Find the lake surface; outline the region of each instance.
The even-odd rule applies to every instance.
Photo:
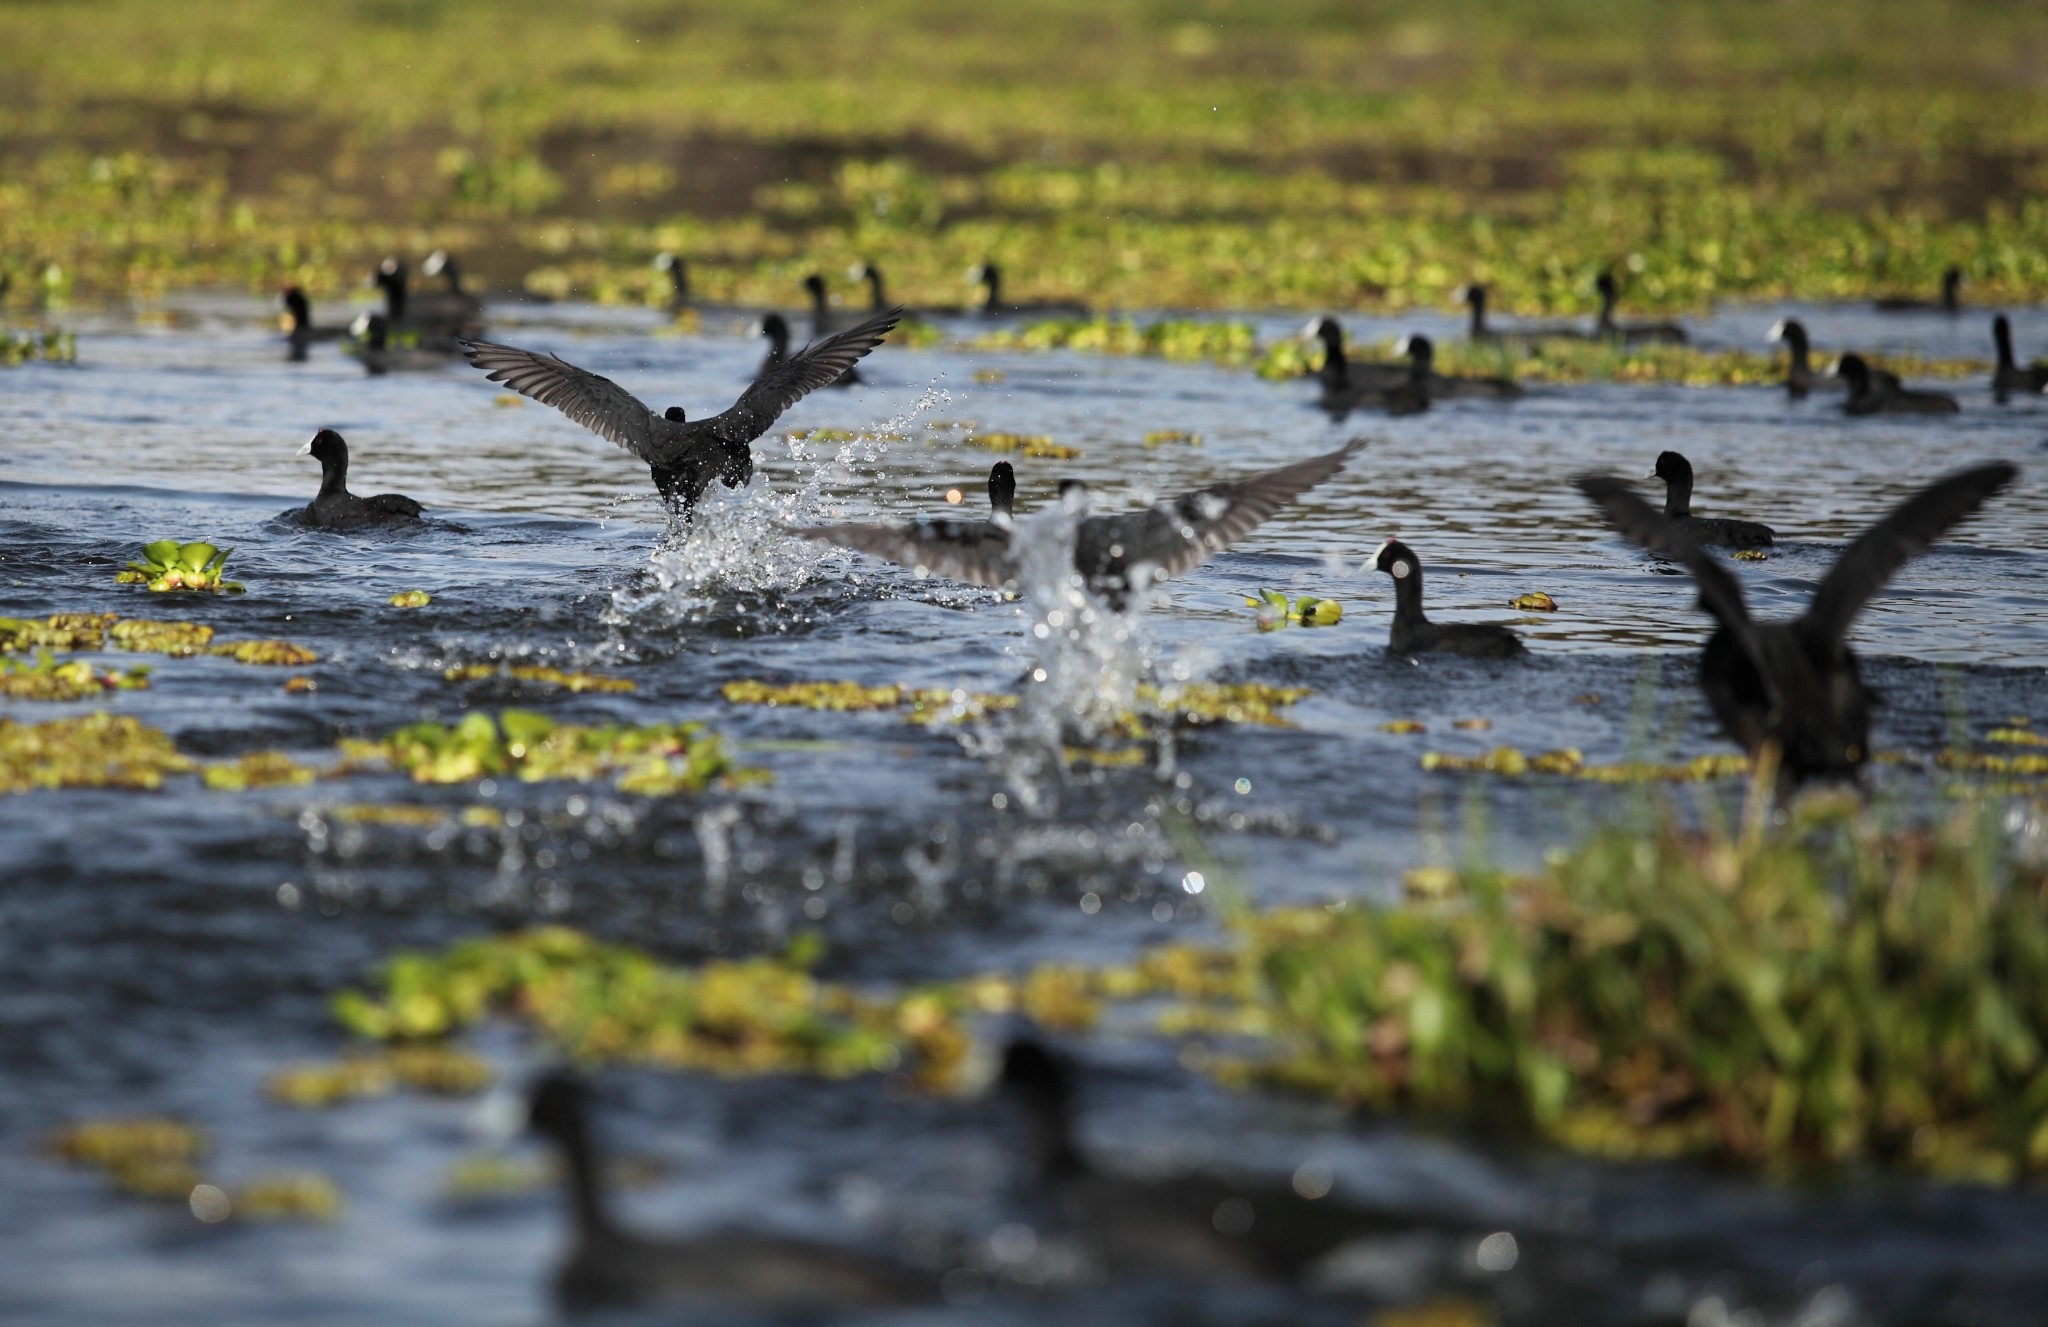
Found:
[[[325,1002],[392,952],[547,919],[686,961],[778,949],[799,929],[823,933],[832,978],[895,984],[1047,961],[1116,963],[1159,941],[1215,934],[1214,895],[1190,896],[1168,821],[1194,814],[1235,895],[1260,905],[1399,898],[1401,872],[1455,850],[1476,805],[1497,860],[1529,863],[1636,796],[1590,785],[1422,772],[1420,753],[1579,747],[1590,762],[1724,751],[1691,676],[1706,631],[1689,581],[1609,535],[1568,481],[1590,469],[1644,476],[1661,449],[1684,451],[1698,472],[1695,511],[1767,520],[1781,539],[1768,561],[1737,568],[1759,616],[1795,614],[1850,537],[1931,477],[1980,460],[2018,461],[2022,481],[1897,577],[1852,637],[1882,695],[1878,748],[1931,755],[1955,724],[2048,717],[2048,399],[1994,405],[1986,379],[1952,385],[1965,409],[1952,419],[1846,419],[1827,395],[1794,404],[1780,390],[1538,385],[1516,404],[1446,403],[1417,418],[1326,420],[1308,382],[1267,383],[1242,370],[1079,355],[885,349],[862,365],[871,386],[814,394],[758,444],[755,485],[711,502],[687,541],[672,537],[641,466],[544,406],[511,403],[466,365],[372,379],[330,346],[288,365],[268,309],[247,298],[193,297],[156,311],[79,313],[79,364],[0,370],[0,616],[91,610],[191,619],[317,649],[312,695],[286,694],[281,671],[216,659],[156,660],[152,687],[98,703],[161,727],[196,756],[278,747],[303,756],[475,705],[527,704],[569,721],[706,720],[776,781],[745,793],[646,800],[598,784],[425,788],[388,773],[251,793],[63,791],[0,799],[0,1298],[7,1321],[529,1323],[555,1317],[546,1282],[566,1221],[554,1192],[459,1204],[443,1192],[450,1164],[481,1149],[478,1103],[404,1095],[306,1113],[267,1102],[265,1076],[343,1044]],[[1495,1296],[1511,1321],[2034,1323],[2048,1283],[2048,1195],[1883,1179],[1797,1189],[1684,1167],[1607,1167],[1217,1086],[1179,1067],[1170,1042],[1133,1033],[1078,1040],[1085,1141],[1120,1165],[1186,1157],[1282,1177],[1307,1159],[1332,1168],[1339,1195],[1414,1223],[1361,1255],[1353,1295],[1133,1282],[1034,1300],[1018,1284],[902,1321],[1070,1322],[1078,1302],[1105,1321],[1358,1322],[1375,1305],[1438,1293]],[[1370,439],[1348,470],[1152,600],[1118,658],[1170,675],[1308,686],[1289,728],[1208,728],[1178,740],[1170,767],[1045,775],[976,733],[913,728],[896,716],[732,707],[718,689],[742,677],[1012,690],[1033,666],[1032,607],[780,533],[806,519],[893,519],[978,507],[991,455],[960,445],[960,420],[1079,447],[1076,461],[1018,460],[1022,507],[1038,510],[1071,475],[1113,510]],[[720,1080],[611,1070],[597,1078],[613,1145],[666,1166],[629,1204],[644,1226],[676,1232],[735,1220],[870,1245],[992,1240],[1020,1219],[1006,1194],[1018,1122],[993,1101],[893,1100],[880,1081]],[[310,1166],[340,1181],[349,1206],[333,1225],[209,1228],[39,1155],[36,1142],[66,1118],[144,1112],[184,1114],[210,1130],[221,1175]],[[736,315],[679,336],[642,312],[537,304],[496,310],[492,338],[557,352],[661,406],[722,410],[746,384],[763,350]],[[1434,618],[1513,622],[1534,651],[1526,664],[1385,657],[1392,582],[1360,567],[1396,533],[1420,554]],[[1755,346],[1780,313],[1801,313],[1820,345],[1989,358],[1988,319],[1786,308],[1724,310],[1697,323],[1704,344]],[[296,451],[322,425],[349,438],[355,492],[404,491],[432,509],[418,530],[334,536],[279,520],[318,488],[318,465]],[[229,545],[244,597],[175,602],[113,583],[120,564],[163,536]],[[444,668],[497,659],[594,669],[635,681],[633,695],[562,696],[444,682]],[[345,803],[478,803],[506,811],[504,828],[454,831],[345,823]],[[1259,633],[1244,599],[1262,586],[1342,601],[1336,627]],[[518,1083],[545,1053],[504,1027],[474,1040]],[[1347,320],[1356,343],[1461,328],[1444,316]],[[1908,807],[1937,796],[1913,765],[1879,766],[1872,782]],[[1477,1240],[1507,1230],[1523,1241],[1514,1271],[1479,1271]],[[2022,352],[2048,345],[2048,312],[2014,315]],[[36,722],[93,707],[0,702],[7,717]],[[897,435],[838,444],[785,436],[820,427]],[[1555,596],[1556,614],[1521,615],[1508,602],[1534,590]],[[1061,694],[1086,695],[1087,669],[1059,662]],[[1200,433],[1200,446],[1144,446],[1162,429]],[[1292,333],[1299,317],[1259,317],[1262,337]],[[433,603],[401,612],[387,598],[415,588]]]

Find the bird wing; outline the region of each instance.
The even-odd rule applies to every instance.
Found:
[[[913,569],[980,586],[1001,587],[1016,583],[1018,572],[1008,527],[991,522],[936,520],[906,525],[853,524],[792,528],[791,533],[874,555]]]
[[[732,407],[720,414],[688,425],[686,432],[730,446],[748,443],[764,434],[781,414],[810,392],[831,384],[880,343],[904,314],[900,306],[869,318],[854,327],[806,347],[779,365],[768,365]]]
[[[1646,549],[1679,560],[1692,575],[1699,592],[1700,606],[1727,629],[1763,674],[1757,639],[1738,580],[1676,523],[1651,506],[1622,481],[1609,475],[1584,476],[1575,481],[1577,487],[1601,509],[1609,524],[1624,537]]]
[[[1336,474],[1366,443],[1356,437],[1337,450],[1243,479],[1210,486],[1134,513],[1083,519],[1077,535],[1076,564],[1085,576],[1121,578],[1132,563],[1151,564],[1155,581],[1182,574],[1246,536],[1275,512]]]
[[[659,460],[657,419],[645,404],[610,380],[582,369],[556,357],[489,342],[460,339],[464,355],[490,379],[562,412],[570,419],[652,464]]]
[[[2015,465],[2001,462],[1972,468],[1940,479],[1900,505],[1849,545],[1822,581],[1798,627],[1809,644],[1831,648],[1840,644],[1856,614],[1889,580],[1905,562],[1964,519],[2018,475]]]

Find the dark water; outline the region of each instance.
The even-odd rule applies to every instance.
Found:
[[[798,928],[823,931],[832,977],[892,983],[1059,960],[1117,962],[1151,942],[1208,934],[1214,896],[1190,896],[1161,810],[1193,811],[1236,888],[1257,904],[1390,897],[1481,798],[1495,856],[1524,862],[1618,808],[1620,793],[1421,773],[1420,752],[1579,746],[1590,761],[1722,750],[1689,679],[1704,626],[1689,587],[1601,531],[1567,481],[1591,468],[1643,475],[1660,449],[1684,450],[1699,472],[1696,510],[1768,520],[1782,545],[1740,575],[1760,615],[1796,612],[1849,536],[1928,478],[1965,463],[2007,457],[2029,472],[1960,535],[1908,566],[1854,636],[1884,697],[1879,746],[1932,753],[1954,722],[2045,714],[2048,401],[1993,405],[1986,383],[1963,384],[1958,418],[1856,421],[1767,389],[1543,388],[1512,408],[1458,402],[1415,419],[1326,422],[1299,385],[1204,367],[1074,356],[883,351],[866,390],[813,396],[783,426],[894,429],[897,442],[758,444],[761,479],[714,505],[688,545],[670,546],[644,474],[602,440],[457,368],[371,380],[327,348],[291,366],[253,302],[182,304],[166,326],[114,314],[81,318],[80,365],[0,371],[0,616],[106,609],[291,639],[319,650],[314,696],[285,695],[281,672],[216,659],[158,660],[152,689],[109,700],[207,756],[278,746],[302,755],[474,704],[528,703],[569,721],[707,719],[777,780],[745,795],[647,801],[594,785],[499,785],[506,829],[449,831],[346,825],[331,813],[345,803],[483,799],[376,774],[252,794],[58,792],[0,800],[0,1316],[19,1321],[528,1322],[553,1316],[545,1282],[564,1224],[553,1193],[458,1205],[442,1193],[449,1163],[481,1148],[477,1104],[400,1096],[309,1114],[267,1104],[264,1076],[339,1045],[325,1000],[391,952],[546,918],[689,960],[779,946]],[[1495,1298],[1511,1321],[2034,1322],[2048,1280],[2042,1195],[1872,1180],[1801,1190],[1687,1169],[1602,1167],[1209,1086],[1156,1038],[1105,1035],[1080,1044],[1086,1141],[1121,1165],[1193,1156],[1276,1177],[1309,1160],[1402,1227],[1353,1259],[1353,1295],[1132,1282],[1036,1303],[1013,1293],[905,1319],[1096,1320],[1356,1322],[1375,1305],[1441,1292]],[[1027,507],[1073,473],[1112,508],[1370,437],[1349,471],[1156,599],[1127,653],[1163,672],[1308,685],[1293,728],[1207,730],[1180,743],[1171,777],[1137,769],[1054,778],[891,716],[731,708],[717,694],[728,679],[841,679],[1007,690],[1029,665],[1027,606],[788,538],[776,522],[942,511],[949,486],[977,496],[989,459],[931,420],[1054,436],[1081,459],[1018,462]],[[670,1167],[629,1205],[645,1226],[678,1231],[735,1220],[874,1245],[990,1240],[1006,1223],[1016,1121],[987,1101],[892,1101],[880,1083],[609,1074],[599,1079],[613,1141]],[[66,1117],[146,1111],[185,1113],[213,1132],[218,1175],[314,1166],[343,1183],[348,1213],[333,1226],[208,1228],[36,1156],[34,1141]],[[508,314],[493,333],[603,371],[655,404],[720,409],[747,380],[761,349],[720,318],[701,336],[656,335],[645,316],[560,306]],[[1525,666],[1383,657],[1391,585],[1358,568],[1396,532],[1422,556],[1434,617],[1518,622],[1536,654]],[[433,509],[417,532],[329,536],[278,521],[319,479],[297,447],[322,424],[350,438],[356,492],[405,491]],[[169,603],[111,582],[140,543],[169,535],[231,544],[240,599]],[[1988,357],[1984,321],[1801,310],[1826,344]],[[446,684],[444,667],[500,659],[595,668],[636,681],[632,696],[558,697]],[[1337,628],[1258,634],[1243,597],[1262,585],[1343,600]],[[1754,345],[1780,310],[1727,310],[1702,324],[1709,342]],[[503,1030],[480,1042],[515,1082],[538,1052]],[[1479,1271],[1477,1241],[1504,1230],[1520,1240],[1513,1272]],[[1909,803],[1930,794],[1923,775],[1888,766],[1876,781]],[[1525,621],[1507,601],[1540,589],[1562,610]],[[4,702],[8,717],[40,721],[87,707]],[[2048,314],[2016,318],[2022,348],[2048,343]],[[1195,430],[1200,447],[1143,447],[1150,430]],[[1388,718],[1424,720],[1426,737],[1383,734]],[[433,594],[423,611],[387,607],[406,588]],[[1450,317],[1403,323],[1450,337]],[[1361,340],[1402,329],[1358,319]]]

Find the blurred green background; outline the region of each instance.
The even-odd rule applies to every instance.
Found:
[[[1390,307],[1443,303],[1462,280],[1488,279],[1506,310],[1588,309],[1593,272],[1615,266],[1635,307],[1689,308],[1720,298],[1839,298],[1933,286],[1945,265],[1963,264],[1981,302],[2048,295],[2048,23],[2038,6],[1863,0],[1816,6],[1763,0],[1420,2],[1053,0],[993,7],[899,0],[846,4],[365,0],[217,2],[0,2],[0,255],[13,307],[195,284],[352,288],[382,252],[454,247],[492,285],[609,300],[661,299],[654,252],[682,252],[706,297],[788,302],[802,273],[823,269],[851,302],[850,262],[874,259],[900,299],[959,304],[969,263],[994,255],[1017,296],[1082,297],[1101,307]]]

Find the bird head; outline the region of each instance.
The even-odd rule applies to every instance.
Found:
[[[1661,453],[1658,457],[1651,477],[1670,483],[1690,483],[1693,477],[1692,468],[1686,458],[1674,451],[1667,450]]]
[[[322,428],[299,450],[299,455],[311,455],[325,465],[334,461],[346,461],[347,452],[345,440],[338,432],[329,428]]]

